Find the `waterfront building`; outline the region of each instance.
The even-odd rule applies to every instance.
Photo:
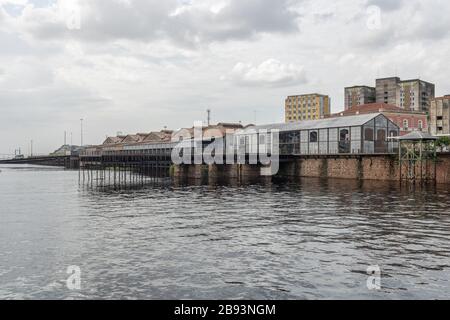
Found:
[[[107,137],[103,144],[104,145],[113,145],[121,143],[125,137],[126,136],[118,136],[114,137]]]
[[[146,135],[145,136],[140,142],[146,143],[147,142],[170,142],[172,137],[173,131],[171,130],[163,130],[159,132],[152,132]]]
[[[310,94],[291,96],[287,97],[285,101],[285,122],[292,122],[306,120],[314,120],[323,118],[330,115],[331,109],[331,105],[329,96],[315,93],[314,94]]]
[[[345,110],[349,109],[356,106],[368,104],[376,102],[376,90],[374,87],[364,86],[354,86],[345,88]]]
[[[227,133],[232,135],[235,131],[243,128],[243,124],[229,123],[219,123],[216,125],[202,126],[202,135],[204,139],[214,140],[215,139],[225,137]],[[191,128],[184,128],[179,130],[175,132],[172,137],[172,141],[179,142],[188,139],[194,139],[194,127]]]
[[[132,134],[128,135],[123,139],[122,143],[126,144],[142,142],[148,134],[140,133],[138,134]]]
[[[450,135],[450,94],[445,96],[436,98],[431,101],[430,116],[430,133],[436,136],[443,135]]]
[[[173,131],[167,130],[163,130],[159,132],[142,133],[127,135],[119,135],[115,137],[107,137],[101,146],[98,147],[102,149],[101,150],[110,152],[117,151],[123,151],[125,146],[133,145],[133,146],[141,144],[156,143],[161,143],[170,142]]]
[[[258,126],[251,126],[236,133],[236,145],[239,153],[252,154],[274,152],[274,131],[279,132],[279,148],[281,156],[300,155],[368,154],[381,154],[394,153],[398,151],[398,141],[391,139],[400,135],[400,128],[383,114],[369,114],[330,118],[318,120],[311,120],[281,124],[277,124]]]
[[[403,109],[408,110],[428,112],[431,105],[431,101],[435,96],[435,85],[431,83],[419,79],[407,80],[402,80],[398,77],[392,77],[388,78],[376,79],[376,103],[382,103],[391,104]]]
[[[419,131],[428,132],[429,129],[428,124],[428,117],[425,112],[406,110],[393,105],[382,103],[373,103],[353,107],[340,113],[332,115],[332,117],[338,117],[362,114],[371,114],[382,113],[393,122],[401,129],[400,134],[402,136],[415,131]]]

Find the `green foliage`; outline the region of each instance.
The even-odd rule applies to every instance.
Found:
[[[446,147],[450,146],[450,137],[444,136],[446,137],[440,137],[436,144],[438,145],[436,146],[443,148],[441,147]]]

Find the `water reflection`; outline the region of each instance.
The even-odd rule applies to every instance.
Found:
[[[0,183],[1,222],[0,227],[0,298],[79,298],[210,299],[217,298],[238,299],[367,298],[371,299],[396,298],[448,298],[450,291],[450,193],[447,187],[400,187],[397,183],[336,180],[304,179],[265,181],[230,182],[216,181],[212,184],[196,181],[173,182],[166,180],[141,187],[121,190],[79,187],[76,172],[56,170],[1,168]],[[74,293],[65,287],[66,269],[70,265],[79,265],[83,273],[82,290]],[[368,291],[366,268],[378,264],[383,272],[381,292]]]

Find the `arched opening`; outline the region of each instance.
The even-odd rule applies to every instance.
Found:
[[[406,119],[404,119],[403,122],[403,128],[405,131],[409,129],[409,121]]]
[[[372,128],[365,128],[364,135],[364,140],[367,141],[374,141],[374,129]]]
[[[421,132],[423,129],[423,122],[424,121],[420,120],[418,122],[418,128]]]
[[[339,153],[350,153],[350,134],[349,129],[340,129],[339,132]]]

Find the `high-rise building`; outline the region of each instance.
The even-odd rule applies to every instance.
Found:
[[[364,86],[356,86],[350,87],[345,88],[345,110],[361,105],[375,103],[376,99],[376,90],[374,87]]]
[[[292,122],[306,120],[315,120],[323,118],[330,115],[331,109],[331,105],[329,96],[313,93],[315,94],[307,94],[303,95],[291,96],[287,97],[285,104],[285,118],[286,122]]]
[[[376,103],[382,103],[399,106],[399,103],[397,103],[397,95],[398,85],[401,80],[397,77],[390,78],[376,79]]]
[[[436,135],[450,135],[450,95],[445,95],[447,96],[435,98],[431,101],[430,116],[430,130],[431,134]]]
[[[397,77],[392,77],[390,78],[376,79],[376,103],[384,103],[394,105],[406,110],[428,112],[430,109],[431,101],[435,96],[435,85],[431,83],[418,79],[408,80],[402,80]]]

